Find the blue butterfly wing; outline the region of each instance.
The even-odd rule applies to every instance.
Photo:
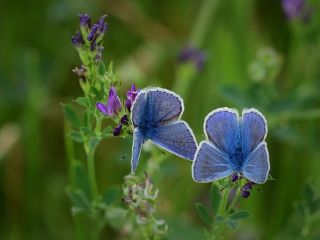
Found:
[[[144,137],[143,136],[138,129],[135,129],[133,135],[133,143],[132,150],[131,167],[131,172],[133,173],[136,171],[140,156],[142,145],[144,141]]]
[[[226,177],[233,172],[231,163],[228,158],[226,154],[222,152],[210,143],[206,141],[201,142],[194,159],[192,167],[192,176],[195,182],[201,182],[205,183],[215,181]]]
[[[269,156],[266,143],[262,141],[258,146],[247,158],[244,163],[242,170],[243,175],[249,180],[255,183],[259,184],[263,183],[267,180],[270,167]]]
[[[193,160],[195,153],[197,149],[197,144],[194,136],[192,131],[186,122],[182,121],[178,121],[168,124],[162,125],[153,129],[150,139],[156,144],[161,147],[170,152],[181,157],[189,160]]]
[[[143,124],[145,121],[145,113],[147,104],[146,93],[141,91],[140,91],[135,100],[132,106],[131,113],[131,120],[134,126],[138,126]]]
[[[229,108],[218,108],[207,115],[204,124],[204,130],[206,134],[209,141],[214,144],[217,148],[225,153],[230,154],[235,150],[236,144],[237,131],[239,123],[238,113],[234,110]]]
[[[159,124],[163,124],[174,121],[179,119],[183,111],[183,100],[175,93],[165,89],[159,88],[154,88],[146,91],[148,104],[147,109],[148,109],[147,113],[151,123],[159,125]]]
[[[267,133],[267,126],[266,121],[262,114],[258,111],[255,109],[248,109],[243,111],[242,116],[242,150],[244,158],[245,158],[253,151],[254,151],[259,144],[264,141],[265,138]]]

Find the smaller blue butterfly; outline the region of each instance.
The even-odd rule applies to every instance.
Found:
[[[266,121],[262,114],[255,109],[245,109],[242,113],[242,117],[239,116],[237,111],[229,108],[219,108],[208,114],[204,122],[204,131],[208,140],[201,142],[195,156],[192,167],[192,175],[195,182],[212,182],[226,177],[234,173],[241,174],[250,181],[259,184],[264,183],[267,179],[270,168],[269,156],[265,140],[267,133],[267,126]]]
[[[184,110],[183,101],[178,95],[173,92],[160,88],[151,88],[140,91],[132,107],[131,121],[134,127],[132,152],[131,167],[132,172],[135,172],[138,164],[141,150],[143,143],[150,139],[152,142],[170,152],[181,157],[189,160],[193,160],[197,148],[197,144],[194,135],[192,131],[186,122],[179,120]]]

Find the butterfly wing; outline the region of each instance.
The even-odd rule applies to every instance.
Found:
[[[248,109],[243,111],[242,116],[242,150],[244,158],[246,158],[249,154],[253,152],[260,143],[263,142],[266,136],[267,132],[267,126],[266,121],[262,114],[258,111],[255,109]]]
[[[223,178],[229,175],[233,172],[231,163],[228,158],[226,154],[222,152],[210,143],[208,141],[204,141],[200,143],[200,144],[195,156],[192,167],[192,176],[195,182],[200,182],[205,183],[215,181]]]
[[[267,180],[270,167],[269,156],[266,143],[262,141],[258,146],[247,158],[244,163],[242,172],[245,177],[252,182],[260,184],[265,182]]]
[[[147,102],[146,95],[146,93],[142,91],[140,91],[135,100],[132,106],[131,113],[131,121],[135,127],[136,126],[142,125],[145,121],[145,114]]]
[[[144,141],[144,137],[143,136],[138,129],[135,129],[133,135],[133,142],[132,151],[131,168],[131,172],[133,173],[136,171],[140,156],[142,145]]]
[[[237,111],[230,108],[218,108],[207,115],[207,116],[204,122],[204,131],[209,141],[214,144],[217,148],[225,153],[230,154],[235,150],[236,145],[237,127],[238,129],[239,120]]]
[[[149,118],[151,123],[159,125],[171,122],[179,119],[183,111],[183,101],[180,96],[168,90],[160,88],[153,88],[146,91],[148,104],[148,114],[150,114]]]
[[[196,141],[192,131],[186,122],[182,121],[179,121],[168,124],[162,125],[158,127],[154,128],[150,137],[150,138],[154,143],[168,151],[183,158],[190,160],[193,160],[197,147]]]

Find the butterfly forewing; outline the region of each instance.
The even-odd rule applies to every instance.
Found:
[[[266,136],[267,132],[267,126],[266,121],[262,114],[258,111],[255,109],[247,109],[249,110],[244,110],[242,114],[242,128],[241,126],[242,134],[242,147],[243,157],[245,158],[262,142],[263,142]]]
[[[157,89],[153,90],[147,91],[147,95],[149,107],[149,114],[151,114],[152,123],[157,125],[161,125],[166,123],[172,121],[178,120],[181,115],[183,111],[183,102],[181,98],[177,95],[174,93],[167,90]]]
[[[134,126],[138,126],[144,123],[145,121],[145,114],[147,102],[146,95],[146,93],[141,91],[140,92],[137,96],[135,101],[132,107],[132,110],[131,119]]]
[[[209,141],[213,143],[217,148],[225,153],[231,153],[235,150],[236,146],[236,135],[239,121],[237,112],[235,110],[228,108],[219,108],[208,114],[205,120],[205,124],[204,129],[207,135]]]

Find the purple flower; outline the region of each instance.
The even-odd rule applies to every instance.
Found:
[[[74,46],[77,47],[81,47],[84,42],[82,35],[80,31],[77,31],[75,35],[73,36],[72,36],[71,40]]]
[[[102,18],[101,16],[97,23],[98,27],[97,31],[99,35],[100,34],[104,34],[108,28],[108,24],[105,21],[105,17],[106,19],[107,15],[103,15]]]
[[[121,133],[122,129],[122,125],[121,122],[118,126],[113,129],[113,135],[115,136],[119,136]]]
[[[86,28],[90,28],[91,26],[91,19],[89,15],[87,14],[79,14],[80,22],[80,26]]]
[[[238,173],[235,173],[231,175],[231,181],[234,182],[238,180],[239,178]]]
[[[126,114],[120,119],[120,123],[124,125],[128,125],[129,123],[128,115]]]
[[[88,41],[92,41],[95,37],[98,29],[98,25],[96,24],[94,24],[91,29],[90,33],[88,34],[87,39]]]
[[[289,20],[299,19],[308,20],[306,19],[310,16],[311,10],[310,6],[307,6],[306,1],[304,0],[282,0],[282,6],[283,10],[287,16]]]
[[[240,192],[241,190],[241,194],[244,198],[248,198],[250,196],[250,192],[252,189],[254,184],[253,182],[249,182],[247,183],[241,187]]]
[[[96,105],[97,109],[102,113],[108,116],[112,116],[116,114],[118,114],[119,111],[121,111],[121,103],[119,98],[114,87],[111,87],[109,93],[107,105],[104,104],[99,102]]]
[[[91,28],[91,30],[87,37],[88,42],[89,41],[92,41],[96,39],[99,36],[104,34],[107,29],[108,26],[106,22],[105,21],[106,15],[103,15],[98,21],[98,22],[94,24]]]
[[[178,57],[178,60],[183,63],[188,62],[192,62],[198,71],[200,71],[203,69],[206,59],[206,54],[198,49],[192,46],[187,46],[181,51]]]
[[[253,183],[251,182],[246,183],[244,186],[241,187],[241,191],[248,191],[252,189],[253,187]]]
[[[129,112],[130,111],[131,111],[132,104],[133,104],[140,90],[141,89],[136,89],[136,88],[135,84],[132,84],[131,88],[127,93],[127,99],[125,104]]]
[[[250,192],[248,191],[241,191],[241,194],[243,198],[248,198],[250,196]]]

